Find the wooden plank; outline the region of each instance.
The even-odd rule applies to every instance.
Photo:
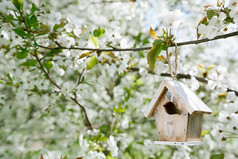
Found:
[[[154,144],[167,145],[173,145],[177,146],[175,145],[180,146],[194,146],[201,145],[204,143],[199,141],[197,142],[198,141],[190,142],[179,142],[165,141],[154,141]]]
[[[188,140],[191,141],[195,140],[195,141],[201,138],[202,125],[202,121],[203,115],[202,113],[193,113],[191,116],[189,113],[188,122],[188,128],[187,126],[188,131],[187,132]]]
[[[146,108],[144,112],[144,116],[148,118],[151,117],[153,117],[155,108],[156,108],[159,102],[160,98],[162,95],[162,93],[167,91],[167,89],[164,84],[164,80],[163,80],[160,85],[152,99],[150,103]]]

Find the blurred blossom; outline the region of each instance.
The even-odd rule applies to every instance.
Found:
[[[110,136],[107,142],[108,144],[108,150],[111,151],[112,155],[112,157],[117,157],[118,155],[118,149],[117,144],[113,136]]]
[[[179,25],[181,22],[181,18],[183,14],[182,13],[180,10],[176,10],[174,11],[162,13],[162,15],[160,15],[160,17],[162,21],[162,25],[166,28],[177,29]]]
[[[11,2],[6,0],[2,0],[2,2],[0,2],[0,6],[1,6],[0,8],[0,12],[5,13],[3,14],[8,14],[9,10],[9,9],[13,9],[14,7],[14,6]]]
[[[237,97],[235,93],[236,92],[228,92],[228,93],[226,97],[227,100],[230,101],[237,101]]]
[[[191,88],[194,92],[195,91],[199,88],[199,83],[197,79],[193,76],[191,78]]]
[[[231,117],[229,113],[225,111],[221,111],[219,114],[219,117],[218,118],[220,122],[229,122],[231,119]]]
[[[51,11],[49,15],[49,18],[50,22],[54,23],[55,24],[60,24],[60,20],[62,16],[60,12]]]
[[[129,126],[129,118],[126,116],[124,116],[123,120],[121,122],[121,126],[123,129],[127,129]]]
[[[75,39],[72,37],[70,37],[65,34],[62,34],[64,35],[59,36],[57,40],[58,43],[63,46],[67,47],[71,47],[71,46],[75,45]]]
[[[89,151],[87,155],[84,157],[87,159],[106,159],[106,157],[102,152],[90,151]]]
[[[44,159],[57,159],[61,158],[62,155],[61,152],[57,151],[48,151],[47,154],[43,154]]]
[[[139,74],[142,76],[144,76],[148,74],[147,70],[144,68],[140,68],[139,70]]]

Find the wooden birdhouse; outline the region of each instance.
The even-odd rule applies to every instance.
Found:
[[[212,113],[209,107],[202,102],[189,88],[182,83],[177,81],[169,80],[163,80],[161,84],[146,110],[145,109],[144,115],[148,118],[154,116],[155,118],[157,129],[158,131],[159,141],[155,141],[155,144],[178,145],[197,145],[202,144],[201,140],[202,122],[204,113],[208,114]]]

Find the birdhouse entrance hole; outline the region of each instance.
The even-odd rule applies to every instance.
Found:
[[[176,107],[173,102],[169,102],[165,104],[164,107],[167,113],[171,115],[177,114],[181,115],[182,111],[182,110],[176,108]]]

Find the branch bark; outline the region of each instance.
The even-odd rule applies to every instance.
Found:
[[[51,79],[49,74],[44,68],[37,54],[36,54],[34,55],[36,59],[40,66],[40,68],[44,73],[49,81],[54,85],[60,90],[62,89]]]
[[[84,112],[87,125],[92,131],[93,129],[91,122],[89,120],[85,107],[80,104],[77,99],[76,94],[73,95],[75,96],[70,98],[84,111],[82,112]]]
[[[192,79],[190,78],[195,77],[198,81],[203,83],[206,84],[208,83],[208,80],[204,78],[196,76],[195,76],[188,74],[184,74],[178,73],[176,78],[179,79]],[[233,92],[237,95],[235,96],[238,96],[238,91],[228,88],[227,87],[227,92]],[[159,76],[170,77],[171,77],[171,74],[169,73],[162,73],[160,74],[159,75]],[[131,71],[129,70],[133,71],[139,71],[139,68],[133,67],[128,70]],[[149,73],[154,74],[154,73],[149,72]]]
[[[41,48],[53,50],[63,49],[76,50],[82,50],[95,51],[99,52],[106,51],[136,51],[149,50],[152,48],[150,47],[133,48],[115,48],[109,49],[111,48],[103,49],[104,48],[100,49],[89,48],[79,47],[62,47],[64,46],[58,47],[48,47],[37,44]],[[236,36],[238,35],[238,31],[237,31],[235,32],[234,32],[222,35],[216,36],[215,38],[211,39],[205,38],[207,39],[194,40],[190,41],[182,42],[177,43],[177,46],[182,46],[194,44],[198,44],[203,43],[220,39],[224,39],[230,37]],[[173,44],[169,47],[173,47],[176,45],[174,44]]]

